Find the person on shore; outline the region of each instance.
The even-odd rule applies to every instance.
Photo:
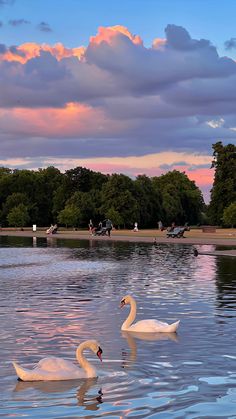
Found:
[[[138,232],[138,224],[136,221],[134,224],[134,229],[133,230],[134,232]]]
[[[88,225],[90,234],[92,235],[93,231],[93,223],[91,219],[90,220]]]
[[[95,226],[97,225],[93,226],[92,231],[92,235],[96,235],[97,233],[102,231],[102,222],[100,221],[97,226]]]
[[[175,222],[172,222],[171,227],[168,227],[167,231],[168,229],[168,232],[172,232],[175,228],[176,227]]]
[[[106,225],[105,223],[107,234],[108,232],[108,236],[110,237],[112,228],[113,227],[112,223],[110,219],[106,219]]]
[[[158,229],[162,231],[163,231],[163,226],[162,221],[158,221]]]

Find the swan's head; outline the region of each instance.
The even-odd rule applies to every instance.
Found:
[[[123,308],[125,305],[130,304],[131,298],[131,296],[127,295],[121,299],[120,304],[120,308]]]
[[[89,340],[83,343],[87,346],[83,346],[86,348],[86,347],[90,349],[97,355],[101,362],[102,362],[102,354],[103,352],[99,344],[96,340]]]
[[[102,363],[102,349],[97,341],[95,340],[96,341],[91,341],[90,347],[91,349],[97,356],[100,360]]]

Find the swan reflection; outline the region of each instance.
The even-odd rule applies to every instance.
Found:
[[[123,360],[122,367],[125,368],[131,366],[135,361],[136,363],[137,353],[137,348],[136,339],[150,341],[171,340],[177,343],[179,341],[178,339],[178,335],[175,333],[156,333],[134,332],[122,331],[122,337],[126,339],[130,350],[129,360],[127,360],[127,354],[124,350],[122,353],[124,361]]]
[[[154,333],[150,333],[131,331],[122,331],[122,336],[126,338],[127,340],[131,338],[133,341],[134,339],[133,338],[150,341],[167,340],[173,340],[171,341],[177,342],[179,341],[177,333],[174,332],[170,333],[157,333],[159,332]]]
[[[75,380],[53,381],[38,381],[26,382],[18,380],[14,390],[14,392],[20,392],[32,389],[34,389],[37,391],[50,394],[51,393],[60,393],[66,392],[74,388],[76,389],[77,387],[81,382],[80,380]]]
[[[77,402],[78,406],[84,406],[86,410],[94,411],[99,409],[99,404],[103,403],[102,396],[103,396],[102,389],[99,389],[96,393],[92,395],[88,395],[89,390],[97,384],[98,378],[91,378],[84,380],[81,385],[81,380],[50,381],[42,381],[28,382],[18,381],[13,391],[17,393],[34,389],[39,392],[51,394],[52,393],[63,393],[75,389],[76,393]]]

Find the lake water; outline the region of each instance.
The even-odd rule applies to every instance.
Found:
[[[115,418],[236,418],[236,258],[203,255],[193,256],[193,246],[179,245],[160,245],[98,241],[85,241],[0,237],[0,318],[1,324],[0,367],[0,417],[7,418]],[[90,353],[85,353],[98,371],[98,379],[52,382],[18,382],[11,361],[15,360],[23,365],[36,363],[45,356],[58,356],[74,361],[76,347],[81,341],[92,338],[99,341],[103,351],[103,364]],[[154,340],[122,333],[119,328],[128,314],[129,308],[119,309],[120,299],[128,293],[136,297],[138,308],[137,319],[154,318],[169,322],[181,320],[178,334],[171,335],[159,334]],[[210,250],[213,246],[197,246],[198,250]]]

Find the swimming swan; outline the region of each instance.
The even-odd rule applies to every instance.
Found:
[[[68,380],[82,378],[90,378],[98,376],[95,369],[82,354],[85,349],[89,349],[95,353],[99,358],[102,362],[102,350],[99,345],[95,340],[87,340],[79,345],[76,351],[76,356],[77,360],[81,367],[82,368],[78,368],[73,362],[65,360],[64,359],[55,357],[45,358],[41,360],[34,366],[32,370],[27,369],[20,366],[15,362],[12,363],[20,380],[25,381],[51,381]]]
[[[129,303],[131,307],[130,312],[127,318],[122,325],[121,330],[124,331],[132,331],[150,333],[160,332],[163,333],[171,333],[176,331],[179,325],[180,321],[170,324],[166,323],[153,319],[148,319],[139,321],[134,324],[132,324],[135,319],[136,315],[136,301],[132,296],[128,295],[121,299],[120,308],[121,308]]]

